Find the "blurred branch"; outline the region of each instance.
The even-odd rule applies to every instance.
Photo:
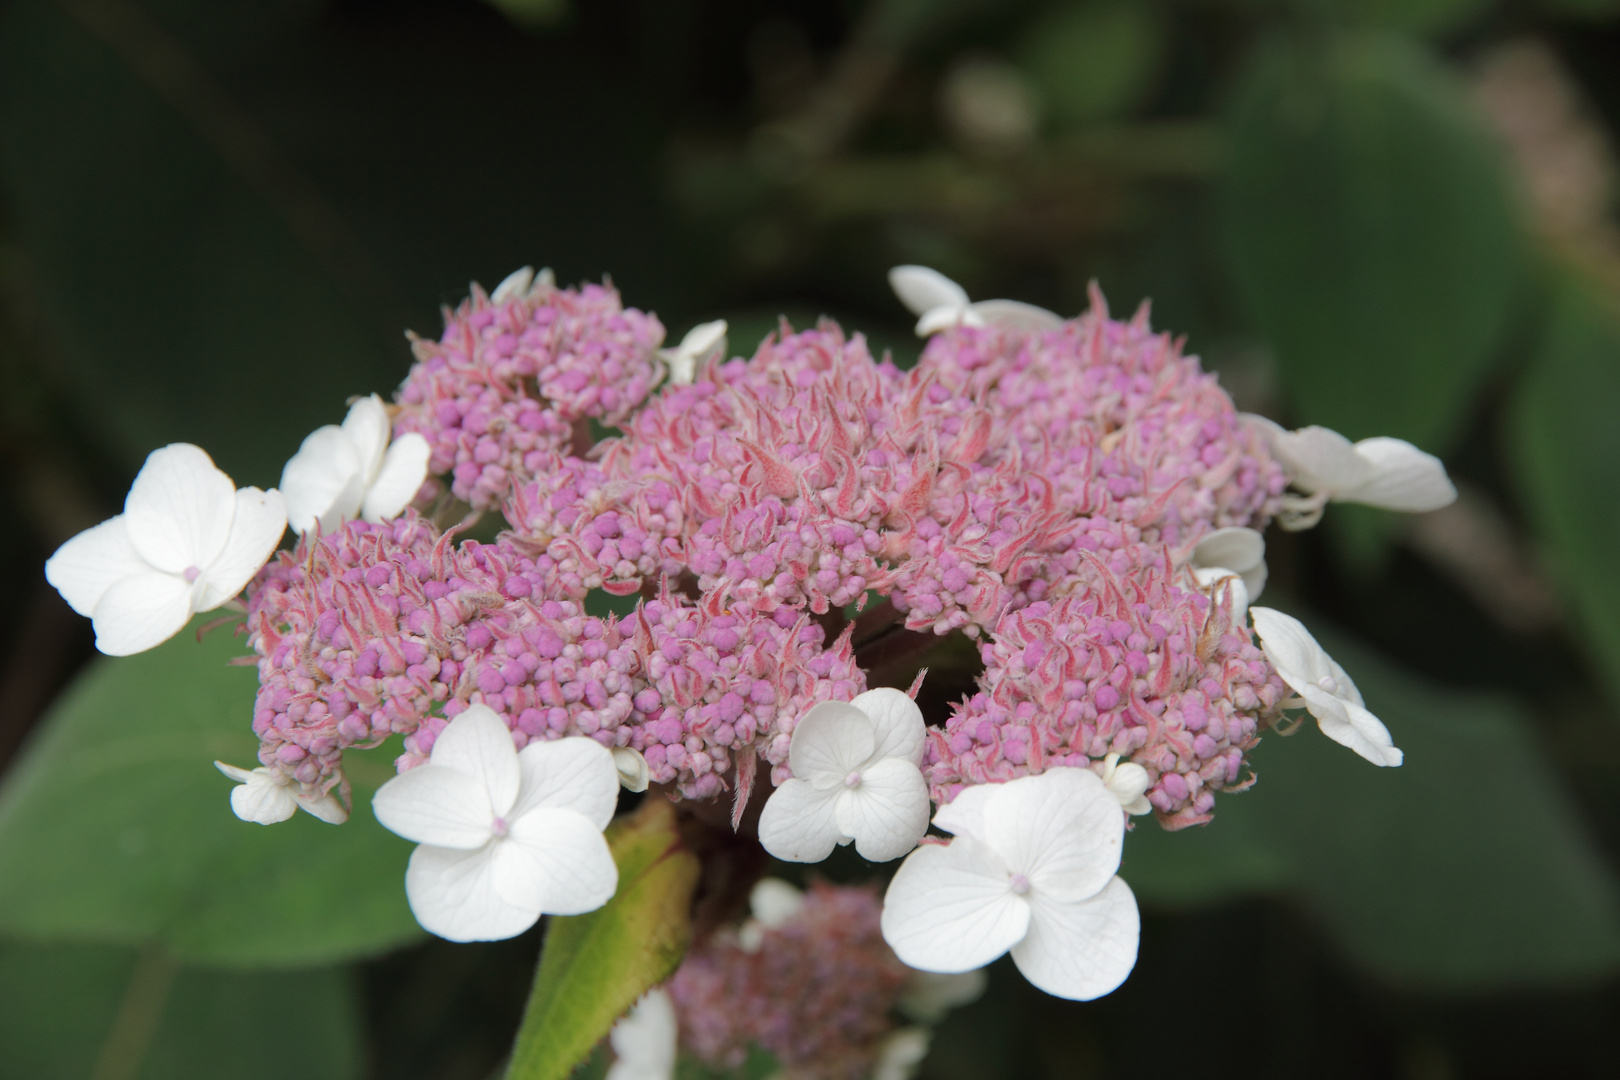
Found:
[[[1411,516],[1406,533],[1407,543],[1467,593],[1481,609],[1506,630],[1529,634],[1549,629],[1557,624],[1561,615],[1550,586],[1538,572],[1530,550],[1487,494],[1463,483],[1456,502],[1440,510]]]
[[[209,75],[178,40],[131,0],[56,0],[77,21],[111,50],[158,96],[176,110],[246,184],[272,205],[299,243],[318,260],[341,289],[365,311],[390,348],[410,319],[389,281],[360,238],[318,188],[280,151],[271,135]]]
[[[152,1039],[162,1018],[177,970],[176,964],[154,948],[143,951],[135,966],[109,1033],[98,1054],[90,1080],[131,1080],[139,1075]]]

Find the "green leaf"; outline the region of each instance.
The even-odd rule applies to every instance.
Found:
[[[379,763],[355,770],[354,815],[346,825],[331,826],[303,813],[275,826],[261,826],[237,820],[227,800],[233,784],[211,765],[215,758],[246,767],[255,764],[258,743],[250,728],[256,679],[253,668],[226,666],[242,649],[228,630],[217,630],[199,644],[190,629],[151,652],[130,658],[97,660],[58,702],[0,788],[0,933],[29,939],[102,941],[128,945],[158,944],[182,961],[234,966],[305,965],[374,954],[421,936],[404,898],[403,876],[411,845],[378,826],[368,807],[371,790],[390,771]]]
[[[1566,281],[1556,298],[1548,330],[1532,365],[1518,388],[1511,409],[1512,460],[1533,531],[1582,632],[1576,635],[1605,679],[1613,701],[1620,702],[1620,566],[1614,557],[1620,540],[1620,423],[1616,422],[1615,403],[1620,400],[1620,315],[1575,280]]]
[[[181,967],[160,954],[95,945],[48,946],[7,943],[0,950],[0,1070],[0,1075],[42,1080],[202,1080],[279,1080],[295,1073],[301,1080],[357,1080],[363,1073],[359,1007],[350,973],[337,969],[266,973],[213,972]]]
[[[1387,36],[1346,36],[1319,43],[1276,38],[1260,49],[1240,80],[1229,117],[1230,158],[1223,194],[1228,256],[1242,295],[1277,355],[1278,370],[1301,424],[1323,424],[1356,439],[1380,434],[1400,437],[1439,454],[1453,446],[1494,359],[1524,279],[1522,242],[1499,153],[1457,79],[1411,43]]]
[[[1524,714],[1503,698],[1448,690],[1424,682],[1310,619],[1313,632],[1348,671],[1407,756],[1401,768],[1378,769],[1322,735],[1308,717],[1296,737],[1269,736],[1254,756],[1260,781],[1251,792],[1220,797],[1212,825],[1167,836],[1141,824],[1128,839],[1122,875],[1146,902],[1177,906],[1221,901],[1246,892],[1291,892],[1303,898],[1336,945],[1357,965],[1394,983],[1443,991],[1499,989],[1605,975],[1620,968],[1620,888],[1541,753]]]
[[[1059,127],[1068,127],[1118,116],[1133,106],[1151,89],[1160,67],[1165,43],[1163,22],[1153,5],[1117,0],[1094,0],[1055,6],[1031,26],[1020,49],[1020,62],[1038,88],[1042,111]]]
[[[564,1080],[627,1009],[647,990],[671,977],[684,955],[690,936],[689,909],[700,868],[697,858],[683,847],[670,803],[650,795],[633,815],[614,822],[606,834],[620,872],[617,893],[603,908],[581,916],[551,918],[538,970],[507,1074],[508,1080]]]

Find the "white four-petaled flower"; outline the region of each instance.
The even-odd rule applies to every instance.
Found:
[[[1279,523],[1287,529],[1308,528],[1318,520],[1325,501],[1362,503],[1395,511],[1424,512],[1439,509],[1455,501],[1457,493],[1440,460],[1405,441],[1388,437],[1369,438],[1353,443],[1335,431],[1315,425],[1290,432],[1264,417],[1245,413],[1245,418],[1265,435],[1272,455],[1288,474],[1291,484],[1306,495],[1287,497]]]
[[[1025,977],[1039,989],[1059,997],[1088,1001],[1116,989],[1135,965],[1140,921],[1133,893],[1117,875],[1125,822],[1116,796],[1090,770],[1059,767],[1036,776],[967,788],[935,815],[934,824],[956,835],[949,844],[926,844],[913,852],[895,875],[886,893],[881,923],[883,935],[902,962],[922,970],[957,972],[982,967],[1008,951]]]
[[[1062,318],[1053,312],[1023,302],[1008,300],[971,301],[962,286],[933,269],[915,265],[901,265],[888,271],[891,288],[906,307],[920,318],[915,331],[920,338],[957,325],[972,327],[998,326],[1010,329],[1040,331],[1056,329],[1062,325]]]
[[[410,859],[405,886],[412,911],[425,929],[454,941],[496,940],[515,936],[532,926],[541,914],[576,915],[601,907],[616,892],[617,868],[601,832],[613,816],[620,784],[610,752],[592,739],[581,737],[531,743],[518,753],[508,727],[485,705],[469,707],[440,731],[428,762],[386,782],[372,799],[378,821],[394,832],[420,844]]]
[[[890,861],[913,849],[927,830],[930,803],[920,767],[927,733],[919,707],[902,690],[881,687],[861,694],[849,702],[822,702],[808,711],[795,727],[789,749],[789,765],[794,775],[771,794],[759,822],[760,841],[769,853],[785,861],[820,862],[837,846],[852,842],[861,856],[872,861]]]
[[[1263,650],[1283,682],[1298,694],[1324,734],[1378,766],[1399,766],[1404,758],[1384,724],[1364,706],[1362,696],[1348,674],[1326,653],[1300,621],[1273,609],[1255,606],[1249,610]]]
[[[342,824],[348,819],[348,813],[341,802],[329,793],[313,795],[301,791],[296,783],[284,774],[263,766],[247,770],[215,760],[214,764],[226,776],[239,782],[230,795],[233,812],[242,820],[263,825],[273,824],[291,818],[300,807],[319,819],[332,824]]]
[[[63,544],[45,564],[46,577],[75,611],[92,619],[99,651],[114,656],[130,655],[156,646],[183,628],[194,613],[215,609],[237,596],[268,559],[286,529],[285,503],[278,490],[238,489],[199,447],[174,443],[150,454],[126,497],[124,513],[83,532]]]
[[[1214,529],[1196,544],[1188,563],[1199,585],[1218,601],[1223,589],[1229,589],[1231,596],[1231,618],[1234,625],[1243,625],[1248,604],[1260,596],[1267,579],[1268,571],[1264,560],[1265,544],[1260,534],[1252,529],[1237,527]]]
[[[688,332],[678,346],[660,349],[658,354],[667,366],[670,383],[677,385],[687,385],[695,380],[698,366],[711,358],[723,359],[728,345],[727,338],[728,324],[724,319],[698,324]]]
[[[617,1059],[608,1070],[605,1080],[672,1080],[675,1073],[678,1035],[678,1022],[673,1002],[666,990],[655,988],[643,995],[610,1031],[609,1040]]]
[[[300,534],[319,525],[324,534],[332,531],[344,521],[359,517],[374,523],[394,518],[410,504],[425,481],[432,451],[424,437],[412,431],[390,442],[391,426],[386,406],[376,394],[355,400],[341,426],[327,425],[310,434],[284,468],[280,487],[287,500],[289,525]]]

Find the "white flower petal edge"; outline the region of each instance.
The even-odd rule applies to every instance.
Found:
[[[1055,329],[1062,325],[1061,317],[1050,311],[1023,302],[1008,300],[970,301],[968,295],[960,285],[931,268],[914,265],[901,265],[889,270],[890,286],[906,308],[920,317],[914,332],[921,338],[958,325],[977,327],[997,326],[1015,330],[1040,331]]]
[[[304,794],[286,775],[262,766],[247,770],[215,760],[214,765],[226,776],[238,782],[238,786],[231,790],[232,811],[244,821],[265,825],[287,820],[300,808],[321,820],[331,824],[343,824],[349,815],[339,800],[329,794],[315,795]]]
[[[1195,572],[1213,568],[1223,569],[1241,577],[1250,602],[1259,599],[1269,575],[1264,558],[1266,548],[1262,535],[1251,528],[1229,527],[1214,530],[1203,537],[1195,546],[1189,561]]]
[[[981,967],[1008,951],[1032,984],[1057,996],[1086,1001],[1112,991],[1127,977],[1135,962],[1139,925],[1134,897],[1116,874],[1124,823],[1117,798],[1096,774],[1084,769],[1060,768],[987,788],[953,816],[941,811],[934,824],[960,830],[950,845],[926,845],[913,852],[899,868],[886,894],[881,924],[884,936],[903,963],[923,971],[960,972]],[[978,789],[970,787],[951,806]]]
[[[678,1030],[678,1019],[672,1000],[666,990],[655,988],[643,995],[610,1031],[609,1042],[618,1059],[609,1067],[605,1080],[672,1080],[676,1065]]]
[[[1151,812],[1153,808],[1145,793],[1151,785],[1151,777],[1145,768],[1133,762],[1121,761],[1118,753],[1110,753],[1105,757],[1101,777],[1109,791],[1114,794],[1124,810],[1130,815],[1143,815]]]
[[[1323,733],[1378,766],[1399,766],[1404,759],[1384,724],[1364,707],[1363,698],[1348,674],[1328,655],[1299,620],[1270,608],[1256,607],[1249,611],[1263,650],[1285,684],[1303,699],[1307,710],[1316,718]]]
[[[285,502],[278,490],[238,489],[201,449],[188,444],[174,444],[149,454],[126,499],[125,512],[66,541],[45,564],[46,577],[76,611],[93,619],[98,649],[109,655],[130,655],[153,647],[177,633],[194,614],[214,609],[236,596],[270,556],[286,528]]]
[[[1246,418],[1265,436],[1273,456],[1283,466],[1295,488],[1317,498],[1304,500],[1292,510],[1306,522],[1294,527],[1307,527],[1318,518],[1322,500],[1357,502],[1403,512],[1427,512],[1450,504],[1458,496],[1440,460],[1403,440],[1386,437],[1364,439],[1354,444],[1333,430],[1314,425],[1291,432],[1262,417],[1246,414]]]
[[[927,1056],[933,1034],[924,1027],[911,1027],[897,1030],[883,1041],[869,1080],[910,1080],[916,1073]]]
[[[711,359],[723,360],[728,347],[727,335],[728,323],[724,320],[715,320],[697,325],[688,332],[678,346],[659,350],[658,354],[667,367],[669,380],[673,385],[689,385],[695,380],[699,366]]]
[[[927,831],[929,808],[928,788],[919,767],[927,733],[920,711],[907,694],[889,687],[863,693],[850,702],[821,702],[809,710],[796,725],[789,748],[789,764],[794,775],[770,794],[758,824],[761,843],[773,856],[787,861],[816,862],[826,858],[836,846],[853,842],[861,856],[872,861],[890,861],[913,849]]]
[[[650,780],[650,771],[644,756],[638,751],[629,747],[619,747],[612,750],[612,758],[619,777],[619,782],[625,790],[635,793],[647,791]]]
[[[494,940],[522,933],[543,914],[579,914],[601,907],[616,891],[617,869],[602,833],[612,814],[620,784],[611,752],[592,739],[577,737],[530,744],[519,754],[508,728],[491,709],[478,703],[452,719],[437,736],[428,762],[385,783],[373,797],[373,809],[383,826],[421,845],[413,854],[406,878],[407,898],[422,927],[453,941]]]
[[[323,533],[332,531],[347,520],[359,517],[374,524],[395,517],[410,504],[426,479],[431,451],[424,437],[410,432],[390,443],[391,423],[386,406],[377,394],[355,400],[341,426],[327,425],[310,434],[284,468],[280,487],[286,495],[291,527],[300,534],[318,526]]]

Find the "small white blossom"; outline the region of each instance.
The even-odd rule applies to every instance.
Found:
[[[1363,698],[1348,674],[1325,652],[1299,620],[1270,608],[1257,607],[1249,609],[1255,630],[1261,641],[1262,649],[1284,683],[1297,693],[1325,735],[1378,766],[1399,766],[1404,759],[1384,724],[1364,707]]]
[[[771,794],[759,822],[760,841],[769,853],[785,861],[820,862],[837,846],[853,842],[861,856],[872,861],[890,861],[913,849],[926,832],[930,805],[927,787],[920,770],[927,732],[919,708],[903,691],[883,687],[860,694],[850,702],[821,702],[808,711],[793,731],[788,761],[794,775]]]
[[[327,425],[310,434],[284,468],[280,486],[287,499],[289,525],[300,534],[319,525],[323,533],[329,533],[345,521],[360,517],[374,523],[394,518],[410,504],[425,481],[432,451],[423,435],[409,432],[390,442],[391,424],[386,407],[375,393],[354,402],[341,426]]]
[[[891,288],[906,307],[920,318],[915,331],[920,338],[957,325],[972,327],[998,326],[1010,329],[1041,331],[1056,329],[1062,325],[1061,316],[1030,304],[1009,300],[971,301],[962,286],[936,271],[916,264],[893,267],[889,272]]]
[[[742,925],[738,933],[739,943],[745,951],[756,952],[762,944],[765,931],[781,927],[801,911],[804,904],[804,892],[782,879],[766,877],[756,883],[750,893],[751,918]]]
[[[1117,799],[1124,810],[1131,815],[1142,815],[1152,812],[1152,806],[1145,794],[1151,783],[1150,775],[1144,767],[1129,761],[1121,762],[1119,753],[1110,753],[1104,759],[1104,767],[1101,777],[1106,787]]]
[[[1245,413],[1245,418],[1265,435],[1272,454],[1304,496],[1287,496],[1279,523],[1288,530],[1309,528],[1319,520],[1326,501],[1361,503],[1395,511],[1427,512],[1453,503],[1458,495],[1440,460],[1405,441],[1387,437],[1368,438],[1353,444],[1337,432],[1316,425],[1290,432],[1264,417]]]
[[[92,619],[99,651],[119,657],[155,647],[184,627],[193,614],[214,609],[235,598],[269,558],[286,529],[285,503],[280,492],[236,487],[200,447],[175,443],[150,454],[126,497],[124,513],[81,533],[63,544],[45,564],[46,577],[75,611]]]
[[[1096,774],[1086,769],[1058,767],[1036,776],[966,788],[936,815],[933,823],[956,836],[948,845],[927,844],[914,851],[900,867],[886,893],[881,921],[883,935],[901,961],[922,971],[961,972],[983,967],[1008,951],[1024,976],[1039,989],[1059,997],[1087,1001],[1116,989],[1135,965],[1140,921],[1133,894],[1117,874],[1125,822],[1118,800]]]
[[[672,1080],[675,1074],[678,1033],[678,1022],[672,999],[664,989],[654,988],[646,993],[611,1029],[608,1039],[617,1058],[607,1071],[605,1080]]]
[[[650,781],[650,771],[644,756],[638,751],[629,747],[619,747],[612,750],[612,757],[622,787],[628,791],[637,793],[646,791]]]
[[[884,1040],[870,1075],[870,1080],[909,1080],[914,1077],[927,1055],[932,1035],[928,1029],[920,1027],[911,1027],[897,1030]]]
[[[1249,602],[1259,598],[1267,579],[1268,571],[1264,560],[1265,544],[1261,535],[1251,528],[1228,527],[1215,530],[1205,535],[1195,547],[1189,560],[1195,579],[1212,597],[1219,599],[1221,583],[1229,581],[1232,595],[1232,619],[1234,624],[1242,625]]]
[[[513,272],[501,281],[489,295],[491,302],[498,304],[517,297],[530,294],[535,288],[547,289],[556,287],[553,271],[549,268],[542,269],[537,276],[532,266],[524,266]]]
[[[618,872],[602,833],[614,813],[620,783],[610,752],[592,739],[581,737],[532,742],[518,753],[507,726],[486,706],[477,703],[454,718],[436,737],[428,763],[393,778],[380,788],[372,801],[377,818],[388,829],[421,845],[412,853],[405,886],[412,911],[425,929],[453,941],[496,940],[515,936],[532,926],[541,914],[575,915],[597,909],[615,894]]]
[[[937,1023],[952,1009],[974,1002],[982,996],[987,985],[987,976],[982,968],[965,972],[949,973],[911,971],[896,1003],[900,1011],[912,1019],[924,1023]]]
[[[333,824],[343,824],[349,815],[340,801],[329,793],[313,795],[304,792],[285,774],[262,766],[247,770],[215,760],[214,764],[225,775],[239,783],[231,792],[231,806],[237,817],[245,821],[266,825],[288,820],[300,807],[321,820]]]
[[[658,354],[667,366],[670,382],[676,385],[686,385],[694,382],[699,365],[712,358],[723,359],[728,346],[727,337],[728,325],[725,320],[716,320],[698,325],[689,331],[678,346],[659,350]]]

